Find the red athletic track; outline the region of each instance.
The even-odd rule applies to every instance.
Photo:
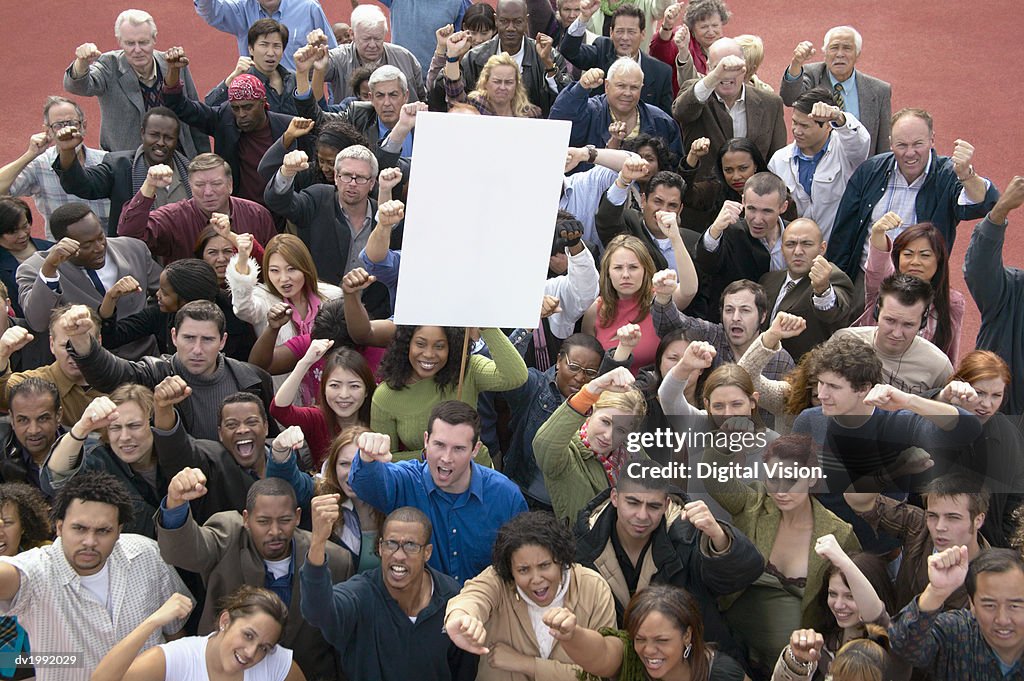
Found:
[[[789,61],[793,46],[802,39],[819,44],[827,27],[848,23],[857,26],[866,39],[859,68],[894,84],[893,109],[918,105],[930,110],[936,121],[936,145],[941,154],[950,154],[954,138],[964,138],[976,146],[976,169],[1003,188],[1013,175],[1024,173],[1024,161],[1019,146],[1024,135],[1024,90],[1021,75],[1024,47],[1019,37],[1020,0],[986,0],[969,6],[942,0],[806,0],[751,2],[731,0],[735,17],[727,26],[727,34],[757,33],[765,40],[767,57],[758,75],[774,85]],[[103,50],[114,49],[113,22],[120,10],[133,5],[153,13],[159,27],[159,48],[183,44],[192,58],[194,78],[203,93],[232,71],[236,55],[234,38],[209,28],[196,15],[190,0],[120,3],[111,0],[23,2],[9,1],[4,3],[0,28],[0,64],[10,92],[0,106],[0,158],[4,163],[22,153],[31,134],[41,130],[41,106],[44,96],[62,92],[61,77],[79,43],[94,42]],[[967,293],[960,271],[973,224],[962,224],[953,254],[954,286]],[[1023,213],[1010,217],[1014,224],[1005,254],[1008,264],[1024,264],[1024,239],[1015,238],[1024,225]],[[92,124],[86,141],[98,145],[99,111],[94,98],[80,99]],[[349,0],[330,0],[323,3],[331,21],[346,21],[351,9]],[[978,321],[977,309],[970,303],[964,333],[964,353],[973,347]]]

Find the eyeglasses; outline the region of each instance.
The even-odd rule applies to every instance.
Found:
[[[586,368],[569,360],[563,356],[565,363],[565,365],[569,372],[575,375],[582,372],[586,376],[591,379],[596,377],[599,373],[597,369]]]
[[[381,539],[379,543],[381,550],[388,554],[393,554],[400,548],[408,555],[417,555],[424,549],[425,545],[416,543],[411,541],[401,542],[388,539]]]
[[[80,129],[83,123],[81,120],[67,120],[52,122],[47,127],[55,132],[56,132],[66,127],[73,127]]]
[[[340,173],[335,176],[338,181],[342,184],[354,183],[361,186],[366,184],[372,180],[372,178],[358,175],[354,175],[347,173]]]

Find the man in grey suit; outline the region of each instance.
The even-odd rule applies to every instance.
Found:
[[[117,285],[123,278],[132,277],[136,289],[143,287],[151,291],[159,288],[161,268],[155,263],[145,242],[129,237],[106,237],[104,226],[85,203],[68,203],[53,212],[50,224],[58,243],[49,250],[35,253],[19,266],[16,274],[20,301],[31,329],[47,329],[51,310],[61,305],[81,304],[97,310],[109,290],[120,292],[131,282]],[[116,348],[116,354],[127,359],[137,359],[157,352],[155,338],[149,336]],[[130,291],[116,299],[116,317],[120,319],[142,310],[146,304],[145,293]]]
[[[793,59],[782,79],[779,93],[786,106],[791,106],[802,93],[819,86],[826,87],[831,90],[838,106],[855,117],[865,126],[871,137],[871,155],[887,152],[890,148],[891,84],[858,71],[855,66],[862,49],[862,36],[851,26],[838,26],[830,29],[825,36],[823,49],[824,61],[803,65],[816,51],[809,41],[802,42],[795,48]]]
[[[102,54],[94,43],[84,43],[76,49],[75,59],[65,72],[63,82],[65,90],[73,94],[98,97],[102,116],[100,144],[106,151],[134,151],[141,143],[142,118],[148,109],[165,105],[163,98],[163,81],[168,69],[164,53],[155,50],[157,28],[151,15],[141,10],[124,10],[115,21],[115,36],[122,48]],[[179,135],[179,148],[189,160],[200,153],[210,151],[209,137],[182,123]],[[187,67],[182,75],[187,96],[192,100],[199,98]]]
[[[783,232],[781,249],[786,262],[786,270],[771,271],[761,277],[760,282],[764,288],[768,302],[772,306],[769,318],[773,320],[780,311],[801,317],[806,321],[806,329],[798,336],[781,338],[782,346],[798,363],[803,354],[832,336],[833,332],[848,325],[854,284],[844,272],[824,258],[826,244],[818,225],[810,218],[800,218],[790,223]]]

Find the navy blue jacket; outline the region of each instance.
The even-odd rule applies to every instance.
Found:
[[[592,68],[600,68],[607,73],[612,64],[618,59],[613,41],[609,37],[599,36],[591,46],[584,43],[585,35],[575,36],[565,33],[558,48],[564,57],[582,72]],[[644,82],[641,94],[641,101],[659,108],[671,116],[672,94],[672,68],[655,57],[641,53],[639,64],[644,76]],[[603,88],[594,93],[604,93]]]

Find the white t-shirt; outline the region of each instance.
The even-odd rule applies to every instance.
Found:
[[[206,664],[206,648],[213,634],[205,637],[199,636],[187,637],[160,645],[165,657],[165,681],[208,681],[210,677]],[[292,660],[292,651],[277,644],[260,662],[244,671],[243,681],[283,681],[290,671]]]
[[[111,600],[109,596],[110,590],[110,580],[109,561],[104,561],[104,564],[100,571],[93,575],[79,577],[80,585],[86,589],[98,602],[106,608],[109,613],[113,616]]]

